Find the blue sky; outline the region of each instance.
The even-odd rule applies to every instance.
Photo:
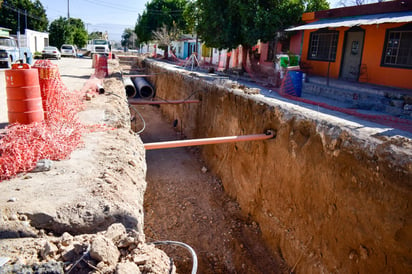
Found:
[[[86,25],[88,32],[97,31],[108,32],[110,40],[121,41],[121,36],[125,28],[134,28],[138,15],[142,13],[148,0],[40,0],[46,10],[47,15],[50,22],[60,17],[67,17],[68,5],[69,4],[70,17],[76,18],[80,18]],[[340,0],[330,0],[331,8],[336,8]],[[352,0],[347,0],[345,1],[349,2]]]
[[[69,0],[40,0],[44,7],[50,23],[51,22],[60,17],[67,17],[68,5],[68,1],[69,1],[69,5],[70,17],[83,19],[82,20],[86,25],[89,32],[96,31],[108,31],[110,40],[120,41],[124,28],[134,28],[138,15],[144,11],[147,0]]]

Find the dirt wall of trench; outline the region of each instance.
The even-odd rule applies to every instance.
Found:
[[[250,216],[259,223],[264,238],[272,250],[280,252],[289,264],[299,273],[341,272],[346,273],[404,273],[412,271],[412,214],[409,202],[412,195],[412,143],[410,138],[388,135],[364,128],[347,125],[339,119],[279,100],[268,100],[261,95],[251,95],[243,90],[226,88],[224,82],[213,83],[203,80],[194,73],[179,71],[161,63],[145,60],[143,64],[149,73],[160,73],[150,80],[155,87],[157,96],[170,100],[188,98],[201,100],[201,104],[171,105],[161,105],[162,112],[172,121],[178,120],[177,130],[182,130],[188,138],[197,138],[262,133],[267,129],[274,129],[277,133],[276,138],[269,140],[204,146],[201,151],[209,169],[221,178],[226,192],[237,200],[245,214]]]

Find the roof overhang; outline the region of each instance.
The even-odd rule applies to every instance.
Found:
[[[326,19],[322,19],[314,22],[299,26],[290,28],[285,30],[286,31],[306,30],[315,29],[328,28],[347,27],[351,27],[365,25],[370,25],[388,23],[397,23],[412,22],[412,11],[405,11],[407,12],[385,13],[381,14],[365,15],[349,17]]]

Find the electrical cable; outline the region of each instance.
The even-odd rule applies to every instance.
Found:
[[[193,92],[192,92],[189,96],[184,99],[183,102],[187,101],[188,100],[195,94],[200,92],[202,92],[198,90]],[[158,96],[155,97],[157,98],[168,103],[170,103],[170,101],[168,101],[168,100]]]
[[[191,274],[197,274],[198,262],[197,256],[193,248],[185,243],[176,241],[157,241],[155,242],[151,242],[151,244],[158,245],[175,245],[180,246],[185,248],[191,253],[193,262]]]
[[[146,123],[142,115],[141,114],[133,105],[129,104],[127,100],[125,100],[129,107],[131,107],[135,112],[136,113],[137,113],[141,120],[143,124],[142,128],[138,131],[137,130],[136,134],[140,134],[144,131],[146,127]],[[108,92],[110,93],[104,93],[108,95],[113,95],[121,99],[123,99],[122,97],[112,92]]]
[[[25,11],[27,10],[22,10],[22,9],[11,6],[5,3],[4,2],[1,6],[13,11],[27,16],[40,21],[47,22],[48,22],[47,19],[39,17],[40,16],[33,15],[32,13]]]

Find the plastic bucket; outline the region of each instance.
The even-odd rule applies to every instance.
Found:
[[[302,71],[294,70],[288,71],[289,74],[294,88],[294,94],[290,94],[294,96],[300,97],[302,92],[302,85],[303,75]]]
[[[33,122],[40,122],[44,120],[44,115],[38,75],[38,70],[30,68],[29,64],[13,64],[12,69],[5,71],[6,83],[6,89],[8,113],[8,117],[9,123],[14,123],[29,124]]]
[[[285,77],[283,79],[280,89],[280,94],[300,97],[302,92],[302,88],[303,72],[298,70],[288,70]]]

